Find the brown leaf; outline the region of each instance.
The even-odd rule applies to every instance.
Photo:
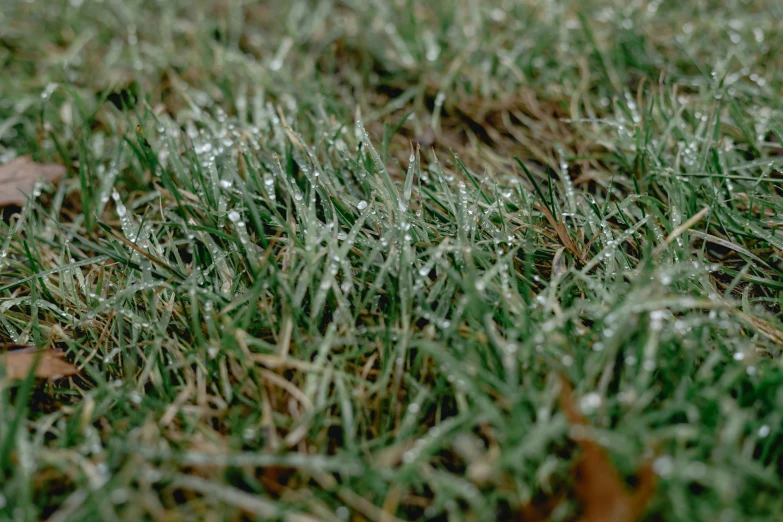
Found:
[[[637,473],[639,484],[635,491],[629,492],[622,478],[602,446],[584,435],[574,439],[582,450],[582,454],[576,466],[575,491],[582,504],[582,515],[579,522],[635,522],[640,520],[654,492],[655,486],[655,477],[650,463],[643,465]],[[571,385],[563,379],[563,386],[561,396],[561,407],[568,421],[574,426],[584,427],[588,424],[586,419],[574,405]]]
[[[64,360],[64,352],[52,350],[39,350],[33,347],[28,347],[21,349],[9,351],[0,356],[0,365],[6,378],[13,380],[25,380],[39,358],[38,363],[35,369],[35,376],[41,378],[56,378],[74,375],[79,372],[78,368],[72,364]]]
[[[62,165],[52,164],[36,164],[28,155],[16,159],[0,167],[0,207],[11,205],[23,205],[26,201],[28,195],[33,192],[35,183],[41,179],[56,183],[64,174],[66,170]]]
[[[568,269],[567,263],[564,255],[565,251],[565,247],[561,247],[556,252],[552,262],[552,272],[553,278],[559,277],[566,273]]]

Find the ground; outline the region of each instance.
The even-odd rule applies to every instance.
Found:
[[[62,182],[41,184],[24,206],[3,208],[0,260],[0,342],[60,351],[80,372],[63,379],[0,379],[0,518],[4,520],[544,520],[596,520],[603,504],[580,484],[602,457],[632,490],[651,469],[656,480],[638,513],[605,521],[767,521],[783,515],[783,393],[781,291],[783,287],[782,6],[779,1],[463,0],[302,0],[255,2],[244,0],[3,0],[0,9],[0,166],[24,155],[68,169]]]

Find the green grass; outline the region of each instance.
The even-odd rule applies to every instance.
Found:
[[[561,374],[573,383],[596,438],[626,478],[648,457],[660,478],[647,520],[767,521],[783,515],[783,374],[781,366],[783,283],[783,122],[782,5],[769,1],[635,2],[476,1],[298,0],[287,2],[107,0],[36,2],[4,0],[0,10],[0,164],[22,154],[68,166],[68,178],[3,220],[0,249],[0,340],[62,349],[84,372],[74,378],[46,383],[0,381],[0,520],[392,520],[509,520],[534,497],[573,489],[576,452],[558,404]],[[580,505],[569,498],[552,519],[572,520]]]

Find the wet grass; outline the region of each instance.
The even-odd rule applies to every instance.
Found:
[[[659,478],[648,520],[770,520],[782,514],[783,449],[780,297],[783,286],[781,72],[781,8],[777,2],[695,2],[677,8],[666,2],[497,2],[343,2],[135,1],[7,2],[0,9],[0,164],[24,154],[68,166],[68,179],[6,215],[0,237],[0,340],[65,350],[82,374],[50,383],[0,381],[0,516],[16,520],[472,520],[517,519],[533,498],[573,491],[575,448],[559,405],[562,375],[571,382],[594,436],[629,481],[638,465],[649,458]],[[572,520],[581,505],[569,497],[552,514],[554,520]]]

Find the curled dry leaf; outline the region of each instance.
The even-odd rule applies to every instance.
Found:
[[[79,372],[77,367],[64,360],[64,352],[52,350],[39,350],[33,347],[27,347],[22,349],[12,350],[0,355],[0,365],[6,378],[12,380],[23,380],[27,378],[30,372],[35,366],[35,376],[41,378],[59,378],[73,375]],[[37,367],[35,364],[38,358]]]
[[[65,173],[65,169],[62,165],[52,164],[39,164],[35,162],[27,155],[16,159],[0,167],[0,207],[11,205],[23,205],[26,201],[27,196],[33,192],[35,183],[42,179],[52,182],[59,180]]]
[[[560,277],[566,273],[568,269],[566,260],[564,256],[565,251],[565,247],[560,247],[557,251],[553,259],[552,264],[552,272],[553,278]]]

